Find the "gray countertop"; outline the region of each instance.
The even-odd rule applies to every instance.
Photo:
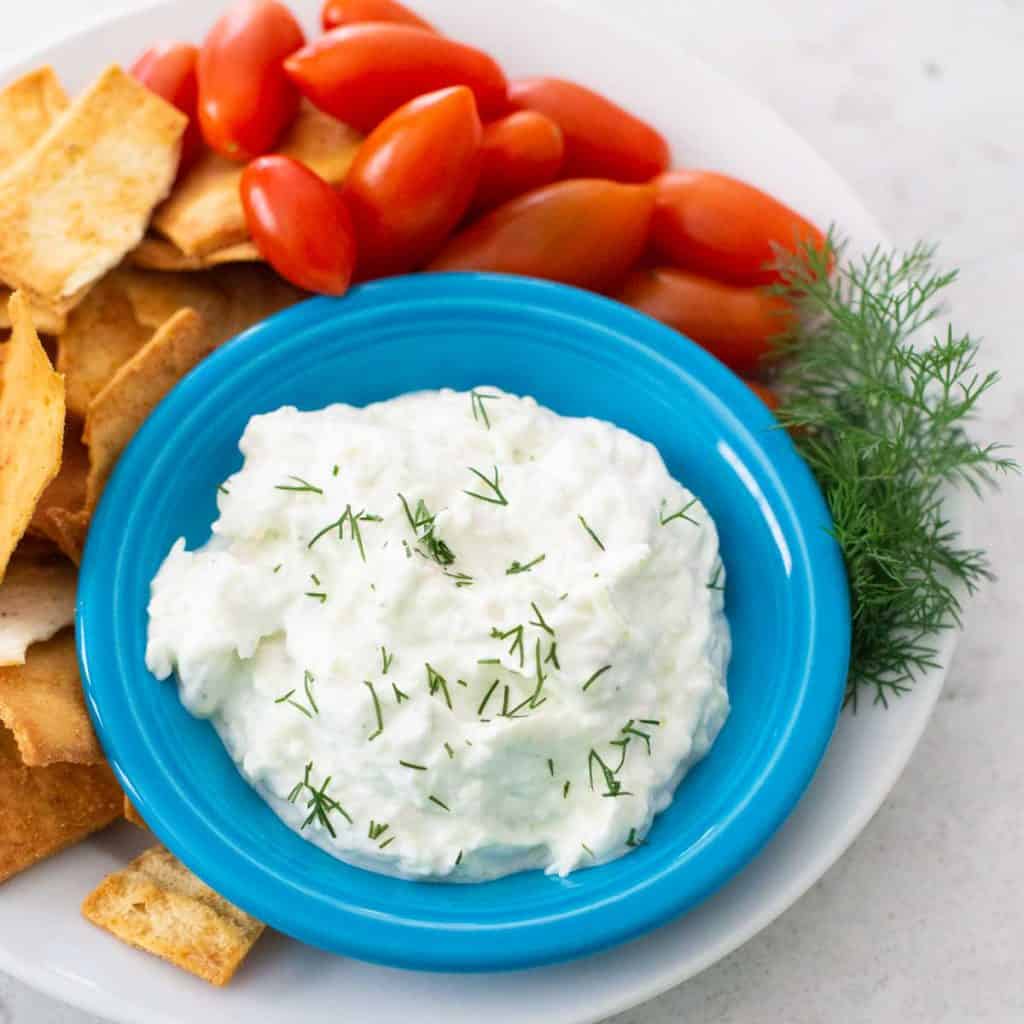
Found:
[[[814,888],[768,929],[716,966],[652,1002],[614,1019],[616,1024],[787,1022],[805,1024],[960,1024],[967,1021],[1018,1022],[1024,1019],[1024,776],[1022,657],[1007,639],[1024,621],[1021,535],[1024,486],[1018,479],[976,507],[976,541],[988,548],[1000,579],[980,592],[967,611],[966,628],[935,715],[903,778],[856,844]],[[855,187],[898,245],[922,239],[941,240],[940,260],[962,270],[952,294],[955,322],[984,339],[983,366],[1001,368],[1004,378],[980,416],[978,436],[1020,444],[1024,437],[1024,320],[1016,303],[1024,284],[1024,71],[1024,5],[1018,0],[910,0],[838,4],[812,0],[681,2],[677,0],[633,0],[628,15],[682,41],[778,109]],[[6,9],[0,55],[53,36],[51,29],[131,6],[131,0],[38,0]],[[96,1024],[98,1019],[62,1005],[0,974],[0,1024]],[[615,0],[577,0],[578,5],[623,16]]]

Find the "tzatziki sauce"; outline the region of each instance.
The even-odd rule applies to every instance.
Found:
[[[210,719],[241,773],[288,826],[345,862],[405,878],[479,881],[535,867],[559,875],[618,858],[641,844],[686,772],[711,747],[729,711],[726,677],[731,642],[723,608],[725,579],[715,525],[699,500],[672,478],[654,446],[605,421],[561,416],[528,398],[481,386],[472,392],[420,392],[361,408],[338,404],[312,413],[287,407],[250,419],[239,445],[245,462],[221,487],[210,541],[193,552],[177,540],[152,583],[146,662],[157,678],[177,675],[181,701],[192,714]]]

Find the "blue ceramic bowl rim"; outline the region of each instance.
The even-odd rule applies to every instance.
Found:
[[[354,288],[344,301],[313,298],[266,319],[226,344],[185,377],[157,407],[123,453],[93,519],[80,572],[76,616],[78,655],[87,705],[115,775],[160,840],[215,890],[275,928],[305,942],[368,961],[424,970],[480,971],[531,967],[578,957],[636,937],[670,920],[712,893],[754,857],[794,808],[824,755],[840,709],[849,654],[850,624],[846,575],[839,547],[821,526],[832,522],[815,480],[784,431],[768,429],[775,422],[758,398],[726,367],[688,339],[619,303],[570,287],[504,274],[420,274],[371,283]],[[421,918],[403,918],[401,906],[386,914],[331,902],[331,928],[317,918],[316,894],[297,880],[273,872],[261,862],[258,851],[244,851],[222,836],[215,824],[194,813],[187,798],[188,780],[177,780],[168,765],[158,764],[131,730],[105,716],[103,704],[131,682],[118,638],[118,583],[130,554],[123,524],[131,522],[136,481],[156,452],[174,444],[174,426],[181,415],[256,353],[329,318],[341,319],[357,310],[389,302],[429,302],[440,293],[481,303],[530,304],[622,333],[637,352],[698,379],[706,401],[713,394],[729,409],[735,430],[757,430],[762,461],[783,493],[797,531],[792,583],[802,589],[813,619],[806,671],[789,720],[782,724],[783,739],[758,785],[757,800],[741,799],[698,853],[634,887],[628,900],[579,906],[564,914],[499,925],[469,921],[435,926]]]

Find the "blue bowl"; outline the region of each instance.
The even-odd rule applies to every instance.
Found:
[[[747,863],[785,819],[812,777],[837,720],[847,667],[850,626],[846,579],[825,503],[811,475],[764,405],[733,374],[689,340],[624,306],[574,289],[513,277],[462,274],[398,278],[356,288],[343,300],[315,298],[262,322],[215,353],[178,385],[149,418],[119,462],[94,519],[81,571],[77,615],[79,655],[88,704],[110,762],[130,797],[162,842],[212,887],[271,926],[315,946],[392,966],[443,971],[486,971],[550,964],[606,948],[655,927],[704,899]],[[156,681],[144,664],[149,583],[175,538],[184,535],[190,549],[205,542],[216,514],[215,488],[242,463],[236,444],[250,416],[288,404],[312,410],[337,401],[361,405],[420,389],[468,389],[483,383],[529,395],[562,414],[600,416],[656,444],[672,474],[700,496],[718,525],[727,577],[726,606],[734,647],[728,678],[732,712],[711,753],[681,782],[671,807],[658,817],[644,847],[617,861],[557,879],[533,871],[478,885],[407,882],[370,873],[337,861],[286,827],[239,775],[210,724],[190,716],[179,702],[174,683]]]

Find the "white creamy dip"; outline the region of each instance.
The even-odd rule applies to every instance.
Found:
[[[481,387],[471,394],[447,391],[412,394],[361,409],[339,404],[313,413],[284,408],[251,419],[241,441],[244,467],[223,485],[211,542],[192,553],[178,540],[152,583],[147,664],[160,679],[178,672],[181,700],[194,715],[210,717],[241,772],[288,825],[341,859],[388,874],[476,881],[534,867],[559,875],[621,856],[640,842],[688,768],[708,751],[729,711],[725,680],[730,647],[716,528],[703,506],[668,473],[655,447],[604,421],[561,417],[532,400]]]

